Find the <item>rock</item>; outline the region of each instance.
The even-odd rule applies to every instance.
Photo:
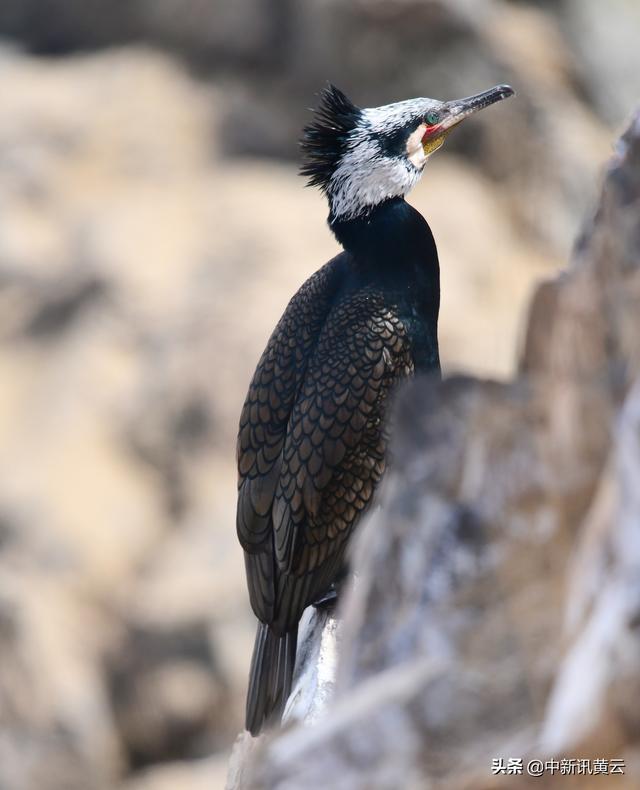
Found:
[[[229,695],[216,663],[206,622],[185,623],[180,620],[167,629],[154,622],[141,623],[132,622],[111,657],[108,675],[111,699],[118,730],[131,767],[136,768],[180,758],[198,757],[213,753],[228,742],[229,736],[224,719],[214,714],[229,705]]]
[[[99,790],[113,785],[121,769],[123,758],[100,668],[100,658],[109,634],[111,623],[83,604],[74,585],[51,574],[38,573],[37,562],[30,564],[13,548],[4,544],[0,589],[0,785],[7,790],[26,790],[37,787],[53,790]]]
[[[259,68],[271,71],[282,62],[283,46],[282,36],[286,31],[286,19],[288,8],[287,0],[239,0],[229,3],[224,0],[136,0],[137,12],[143,37],[147,40],[167,47],[182,54],[187,60],[194,61],[209,69],[222,66],[245,70]]]
[[[563,0],[556,8],[559,18],[559,22],[574,58],[576,72],[586,94],[601,116],[611,125],[621,125],[627,120],[629,109],[638,99],[637,92],[627,76],[640,70],[640,55],[635,45],[640,27],[640,9],[637,4],[628,0],[613,0],[605,6],[595,0]]]
[[[328,602],[320,608],[308,607],[304,612],[299,625],[295,671],[290,694],[282,718],[283,723],[294,722],[313,722],[322,716],[327,705],[334,693],[337,662],[341,643],[341,624],[335,616],[335,602]]]
[[[598,212],[586,226],[569,270],[537,291],[532,307],[519,377],[503,384],[456,376],[442,382],[419,379],[405,389],[398,404],[393,467],[385,481],[380,508],[359,531],[352,559],[359,579],[342,606],[343,632],[334,698],[313,724],[287,728],[260,741],[249,759],[243,789],[440,787],[490,790],[496,784],[494,761],[521,760],[525,771],[531,760],[558,760],[558,770],[545,773],[545,787],[567,786],[560,761],[574,759],[574,778],[580,787],[636,787],[640,779],[640,726],[632,700],[640,685],[639,574],[640,386],[640,217],[640,111],[619,143],[607,173]],[[605,760],[609,777],[578,775],[578,758]],[[502,787],[521,786],[522,776],[500,776]],[[627,761],[624,776],[609,773],[618,761]]]
[[[71,50],[84,49],[130,40],[138,31],[138,21],[135,2],[127,3],[110,3],[103,0],[4,0],[0,9],[0,31],[2,35],[16,37],[28,44],[35,52],[51,54],[65,53]]]
[[[22,40],[31,49],[40,54],[58,54],[142,40],[166,47],[182,55],[187,60],[208,66],[265,67],[281,61],[280,42],[288,8],[287,0],[238,0],[232,4],[219,0],[132,0],[126,3],[113,3],[108,0],[5,0],[0,11],[0,33]]]
[[[166,764],[158,767],[148,769],[120,786],[117,790],[220,790],[224,787],[226,771],[226,756]]]

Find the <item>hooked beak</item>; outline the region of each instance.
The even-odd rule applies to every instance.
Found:
[[[476,95],[463,99],[446,102],[443,109],[443,117],[440,124],[440,131],[445,131],[450,129],[459,123],[468,116],[493,104],[504,99],[511,97],[516,92],[508,85],[499,85]]]
[[[422,140],[422,146],[425,154],[428,155],[442,146],[446,137],[453,127],[472,114],[502,100],[514,95],[515,91],[508,85],[500,85],[468,98],[446,102],[442,106],[438,122],[432,126],[428,126]]]

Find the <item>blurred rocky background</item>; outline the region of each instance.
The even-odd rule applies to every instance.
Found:
[[[583,217],[593,209],[612,142],[638,97],[640,8],[633,0],[534,2],[495,0],[135,0],[3,0],[0,4],[0,659],[0,786],[5,790],[196,790],[223,787],[230,744],[240,729],[254,624],[246,599],[242,558],[235,537],[234,437],[239,410],[252,369],[291,293],[337,249],[324,223],[326,204],[296,176],[297,138],[322,85],[330,79],[366,106],[424,94],[446,100],[509,81],[519,97],[469,121],[433,159],[411,200],[429,219],[439,246],[442,268],[441,346],[444,369],[502,378],[513,373],[522,337],[523,315],[534,283],[564,265]],[[534,595],[522,614],[537,612]]]

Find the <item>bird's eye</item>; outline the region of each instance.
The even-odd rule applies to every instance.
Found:
[[[438,112],[432,111],[426,114],[426,120],[429,125],[435,125],[440,120],[440,116]]]

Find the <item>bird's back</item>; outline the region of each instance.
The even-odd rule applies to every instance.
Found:
[[[375,281],[353,276],[353,260],[344,252],[313,275],[296,293],[274,331],[256,369],[241,415],[238,443],[239,489],[237,519],[238,536],[245,551],[251,603],[257,618],[281,631],[296,623],[305,607],[327,590],[342,565],[345,542],[360,515],[365,511],[385,470],[388,403],[395,386],[414,371],[415,337],[426,331],[413,311],[403,301],[403,289],[392,290]]]

